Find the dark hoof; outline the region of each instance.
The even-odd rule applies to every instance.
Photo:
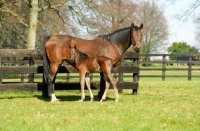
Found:
[[[104,94],[99,91],[97,96],[100,101],[101,99],[103,95]]]
[[[135,95],[137,95],[137,89],[133,89],[133,90],[132,94]]]
[[[108,99],[103,99],[103,102],[106,102],[107,100]]]
[[[133,92],[135,93],[132,93],[132,95],[137,95],[137,92]]]
[[[108,100],[105,99],[101,99],[103,100],[100,100],[100,102],[104,102]]]

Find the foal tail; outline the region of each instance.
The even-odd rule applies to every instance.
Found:
[[[48,79],[50,75],[50,64],[49,60],[47,56],[45,47],[46,43],[50,38],[50,36],[48,36],[44,39],[43,44],[43,76],[46,83],[48,83]]]

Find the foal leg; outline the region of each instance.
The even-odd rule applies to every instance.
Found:
[[[106,98],[107,92],[110,86],[110,83],[106,81],[106,87],[102,97],[100,101],[101,102],[106,101]]]
[[[112,83],[114,90],[115,98],[116,103],[117,102],[119,98],[118,94],[118,90],[116,80],[112,75],[113,74],[109,74],[108,77],[109,78],[111,83]]]
[[[92,91],[90,87],[90,81],[89,74],[86,74],[85,81],[86,81],[86,85],[89,91],[90,95],[90,101],[94,101],[92,100],[94,99]]]
[[[81,98],[80,100],[82,103],[85,99],[84,84],[85,86],[85,73],[79,72],[80,78],[81,94]]]
[[[117,103],[118,99],[118,93],[117,84],[115,79],[110,72],[107,76],[108,77],[110,81],[113,86],[114,90],[115,100]]]

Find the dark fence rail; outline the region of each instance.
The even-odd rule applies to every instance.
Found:
[[[126,52],[121,59],[120,65],[114,69],[114,75],[118,81],[118,85],[119,89],[133,89],[133,92],[138,89],[139,84],[138,83],[139,78],[148,77],[162,78],[164,82],[166,78],[171,77],[177,78],[178,77],[184,77],[188,79],[188,80],[192,80],[192,78],[200,78],[200,59],[200,54],[140,54],[132,52]],[[42,60],[42,52],[39,50],[12,49],[0,49],[0,91],[11,90],[29,90],[33,91],[38,90],[42,90],[45,85],[42,80],[43,80],[42,73],[43,73]],[[62,79],[62,82],[56,82],[55,87],[57,91],[61,89],[65,90],[70,89],[68,90],[80,89],[78,81],[79,77],[78,78],[77,70],[66,63],[64,63],[60,69],[58,73],[62,75],[57,75],[57,79]],[[171,61],[167,58],[172,56],[177,57],[188,57],[188,60],[182,61]],[[177,75],[167,75],[167,71],[187,71],[187,74],[183,75],[175,74]],[[161,72],[160,75],[153,74],[147,75],[141,74],[141,72],[149,72],[152,71],[156,71]],[[99,82],[92,81],[92,85],[91,85],[93,89],[99,88]],[[90,75],[91,79],[100,79],[99,74],[95,73]],[[153,59],[146,61],[143,60],[143,57],[158,57],[160,58]],[[13,79],[19,79],[18,82],[12,82]],[[141,65],[151,65],[148,67],[138,66]],[[198,75],[193,75],[194,71],[199,73]],[[159,67],[152,67],[156,64],[159,64]],[[185,69],[183,67],[178,65],[185,65]],[[172,64],[174,66],[168,66]],[[140,56],[140,61],[138,60]]]
[[[0,91],[11,90],[32,90],[30,91],[42,90],[46,85],[42,82],[43,78],[42,75],[43,71],[42,62],[43,64],[42,57],[42,52],[39,51],[41,50],[34,50],[14,49],[0,49]],[[138,77],[139,67],[138,63],[139,55],[140,54],[132,52],[128,52],[124,54],[124,55],[119,66],[115,68],[114,67],[113,73],[114,71],[114,76],[118,79],[118,83],[117,84],[119,89],[132,89],[134,94],[134,92],[138,89]],[[79,84],[76,80],[76,82],[70,82],[71,79],[75,78],[79,78],[78,75],[75,76],[70,74],[78,73],[77,72],[77,70],[71,66],[66,63],[64,63],[60,68],[58,73],[66,74],[61,76],[58,75],[57,79],[61,78],[66,79],[66,82],[56,82],[55,87],[56,90],[69,90],[80,89]],[[132,80],[129,82],[125,82],[123,78],[123,73],[132,73]],[[123,63],[124,58],[131,59],[132,61],[131,66],[128,66]],[[99,88],[99,82],[92,82],[91,86],[92,86],[93,89]],[[12,79],[15,78],[21,79],[19,82],[5,81],[4,80]],[[92,74],[91,79],[98,77],[100,76],[96,75],[98,76]],[[36,77],[40,79],[38,83],[36,80]]]
[[[139,77],[161,77],[164,82],[167,77],[184,77],[189,79],[187,80],[192,80],[192,78],[200,78],[200,54],[142,54],[141,53],[140,58],[145,57],[161,57],[161,59],[159,61],[158,59],[149,61],[140,61],[140,64],[143,65],[149,65],[160,64],[161,66],[160,68],[156,68],[151,66],[147,68],[142,67],[141,66],[140,71],[160,71],[163,73],[160,75],[153,75],[155,74],[149,75],[139,75]],[[179,75],[177,72],[177,75],[166,75],[167,70],[168,71],[186,71],[188,72],[187,75]],[[186,57],[189,59],[185,60],[177,60],[171,61],[166,57],[177,57],[175,58],[182,57]],[[197,75],[192,75],[192,71],[193,73],[195,71],[199,71],[199,74]],[[187,67],[183,68],[179,66],[184,66],[182,65],[186,66]],[[173,65],[173,67],[167,66],[169,65]]]

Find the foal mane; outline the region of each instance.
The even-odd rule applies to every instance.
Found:
[[[89,54],[87,54],[84,52],[83,52],[76,48],[76,53],[77,51],[80,55],[80,58],[83,59],[90,57],[87,55]]]
[[[109,34],[105,35],[100,35],[97,37],[105,39],[111,43],[122,44],[127,41],[130,37],[130,33],[131,27],[126,27],[121,29],[120,29],[113,32]]]

